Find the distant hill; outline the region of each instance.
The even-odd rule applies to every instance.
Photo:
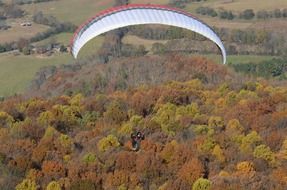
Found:
[[[227,81],[232,82],[230,81],[242,80],[241,77],[233,72],[224,65],[214,63],[205,58],[174,53],[173,55],[154,55],[138,57],[118,58],[112,59],[109,63],[105,64],[102,63],[93,58],[85,64],[65,65],[57,69],[54,67],[45,68],[38,72],[37,76],[31,85],[29,91],[31,95],[50,96],[80,92],[89,95],[99,91],[103,92],[119,90],[123,90],[143,85],[156,85],[169,82],[170,81],[186,81],[196,78],[201,79],[203,83],[207,83],[211,85],[217,85]]]

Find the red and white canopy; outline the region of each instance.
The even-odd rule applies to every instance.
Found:
[[[212,41],[217,44],[221,51],[223,59],[223,63],[226,64],[226,52],[224,46],[222,42],[218,36],[209,26],[193,16],[191,14],[181,10],[165,6],[157,5],[148,5],[128,5],[111,8],[103,11],[98,14],[94,17],[90,19],[82,25],[77,29],[71,42],[71,50],[72,54],[76,59],[78,54],[81,49],[88,41],[97,36],[106,32],[123,27],[134,25],[151,24],[160,24],[173,26],[187,29],[200,34],[204,36]]]

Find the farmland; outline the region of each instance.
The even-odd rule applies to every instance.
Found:
[[[20,55],[16,56],[8,54],[1,54],[0,59],[0,96],[7,96],[22,92],[28,87],[29,83],[33,78],[35,74],[41,67],[46,66],[54,65],[56,66],[70,62],[72,59],[70,55],[66,54],[59,55],[55,55],[51,57],[46,57],[24,56]]]
[[[274,1],[266,0],[260,0],[260,4],[258,1],[259,0],[213,0],[211,1],[204,2],[202,3],[198,3],[205,6],[209,6],[213,8],[221,8],[229,10],[237,11],[241,11],[248,8],[248,9],[252,9],[256,11],[263,10],[268,10],[270,11],[278,8],[282,8],[287,7],[287,1],[285,0],[276,0],[276,4]]]
[[[27,56],[21,55],[16,56],[12,54],[2,53],[0,56],[0,96],[9,96],[14,94],[23,92],[26,89],[36,73],[41,67],[54,65],[55,66],[59,66],[63,64],[73,64],[73,60],[72,56],[68,53],[60,54],[55,54],[49,57],[45,56],[39,56],[31,55]],[[102,37],[98,37],[91,42],[86,45],[80,53],[79,56],[80,59],[86,56],[93,54],[100,47],[102,42],[104,38]],[[57,38],[55,39],[68,44],[69,34],[61,34],[54,37]],[[53,39],[49,39],[46,41],[39,42],[40,44],[44,44],[48,41]]]
[[[168,41],[166,40],[150,40],[141,38],[136,36],[131,35],[127,35],[123,38],[122,42],[128,44],[136,45],[136,46],[140,45],[144,45],[146,49],[146,50],[150,51],[152,47],[153,44],[156,43],[165,43]]]
[[[21,38],[30,38],[34,36],[38,33],[43,32],[49,28],[50,27],[38,24],[34,24],[30,27],[24,27],[20,25],[23,21],[24,23],[24,19],[10,19],[8,23],[11,27],[10,29],[2,31],[0,31],[0,44],[6,43],[17,40]]]
[[[53,1],[31,5],[25,5],[23,6],[24,10],[28,12],[31,16],[32,15],[36,12],[41,11],[45,14],[52,15],[62,22],[70,22],[74,24],[79,25],[83,22],[89,18],[93,16],[98,12],[112,6],[113,4],[113,0],[102,0],[98,1],[90,0],[61,0],[59,1]]]

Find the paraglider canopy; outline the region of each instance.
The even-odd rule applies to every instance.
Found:
[[[111,30],[127,26],[135,25],[148,24],[160,24],[174,26],[187,29],[193,31],[202,35],[214,42],[219,47],[221,51],[224,65],[226,62],[226,52],[224,46],[222,42],[215,32],[206,24],[193,16],[189,13],[178,9],[160,5],[145,5],[137,4],[135,5],[128,5],[120,6],[108,9],[101,12],[87,21],[77,29],[71,41],[71,52],[74,57],[77,58],[77,56],[82,47],[90,40],[95,37]]]

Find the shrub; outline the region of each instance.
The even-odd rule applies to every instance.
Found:
[[[267,11],[263,10],[262,11],[258,11],[256,14],[256,17],[259,19],[266,19],[270,17],[269,13]]]
[[[217,12],[212,8],[206,7],[200,7],[196,9],[196,11],[198,14],[207,15],[214,17],[218,16]]]
[[[219,15],[221,19],[224,19],[233,20],[235,17],[231,11],[226,11],[224,10],[220,12]]]
[[[248,9],[246,10],[242,13],[240,14],[240,18],[242,18],[248,20],[253,19],[255,15],[254,11],[252,9]]]
[[[31,51],[30,47],[24,47],[22,50],[23,54],[26,55],[30,55]]]
[[[273,12],[275,18],[281,18],[282,16],[281,10],[279,9],[275,9]]]

